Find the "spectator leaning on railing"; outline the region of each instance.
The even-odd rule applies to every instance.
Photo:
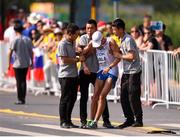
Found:
[[[173,55],[175,56],[179,54],[180,56],[180,47],[178,48],[173,51]]]
[[[163,30],[155,30],[155,37],[157,41],[159,44],[161,50],[172,51],[173,49],[173,43],[171,39],[168,35],[165,34],[166,26],[167,25],[163,24]]]
[[[159,50],[160,49],[159,44],[155,38],[153,31],[151,27],[146,27],[148,28],[144,28],[144,33],[143,42],[142,43],[139,47],[140,50],[146,50],[144,51],[152,49],[155,50]]]

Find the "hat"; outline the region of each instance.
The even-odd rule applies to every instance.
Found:
[[[63,22],[59,21],[57,21],[57,23],[62,30],[63,27]]]
[[[97,31],[93,33],[92,38],[92,45],[94,48],[98,48],[101,44],[101,41],[103,37],[102,33],[99,31]]]
[[[103,21],[99,21],[97,25],[98,30],[100,30],[100,31],[104,29],[105,29],[106,25],[107,24]]]
[[[39,15],[35,13],[31,13],[27,19],[28,19],[28,22],[32,23],[30,24],[35,24],[40,20],[38,16],[36,15]]]
[[[54,34],[57,34],[62,33],[62,30],[59,28],[55,28],[54,30]]]
[[[44,25],[42,29],[44,32],[48,32],[52,30],[51,29],[49,25]]]

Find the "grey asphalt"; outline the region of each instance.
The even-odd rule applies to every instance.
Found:
[[[180,135],[180,113],[179,106],[170,105],[170,108],[168,109],[167,110],[165,106],[158,106],[154,108],[153,110],[151,106],[143,106],[144,124],[145,127],[152,127],[151,129],[147,130],[141,129],[145,131],[143,132],[142,132],[138,129],[130,128],[126,130],[122,131],[124,135],[150,135],[146,133],[148,132],[146,131],[153,131],[153,128],[157,128],[164,129],[168,131],[174,131],[172,132],[177,134],[175,135]],[[9,109],[15,111],[22,111],[28,113],[36,113],[44,115],[53,116],[59,116],[59,109],[58,111],[59,105],[59,97],[54,96],[50,95],[50,96],[42,94],[37,95],[39,96],[34,96],[34,94],[30,93],[28,93],[26,103],[27,101],[26,105],[18,106],[13,104],[16,100],[16,93],[14,92],[5,92],[7,91],[1,89],[0,94],[0,109],[2,110]],[[123,123],[124,119],[120,103],[115,104],[114,102],[110,101],[108,103],[110,114],[110,119],[113,124]],[[76,119],[74,122],[79,125],[79,101],[77,100],[74,108],[73,111],[72,117]],[[20,122],[19,116],[17,119],[13,119],[14,117],[15,116],[11,117],[12,114],[0,113],[1,117],[0,124],[1,127],[2,125],[2,117],[4,120],[4,117],[10,119],[10,123],[14,120]],[[59,119],[55,119],[57,120],[46,120],[51,124],[53,123],[57,125],[59,124]],[[34,119],[30,118],[32,119],[27,119],[32,122],[32,123],[36,121],[37,118]],[[67,135],[71,136],[72,134],[68,133],[65,132],[61,135]],[[111,134],[112,133],[116,134],[117,130],[112,130]],[[89,112],[90,101],[88,101],[88,110]],[[165,134],[161,134],[158,133],[154,135],[163,135]],[[13,124],[8,124],[12,126],[13,125]],[[73,134],[74,135],[80,135],[78,134]],[[43,121],[43,122],[47,123],[44,120]],[[40,120],[42,123],[42,119]]]

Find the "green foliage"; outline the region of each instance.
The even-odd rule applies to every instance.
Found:
[[[126,4],[138,4],[136,3],[141,4],[152,5],[155,9],[155,11],[160,12],[171,13],[175,13],[180,12],[180,0],[122,0],[119,2]]]

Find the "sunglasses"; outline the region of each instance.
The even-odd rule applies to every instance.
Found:
[[[132,30],[131,33],[137,33],[139,31],[135,30]]]
[[[144,34],[151,34],[151,32],[144,32]]]

